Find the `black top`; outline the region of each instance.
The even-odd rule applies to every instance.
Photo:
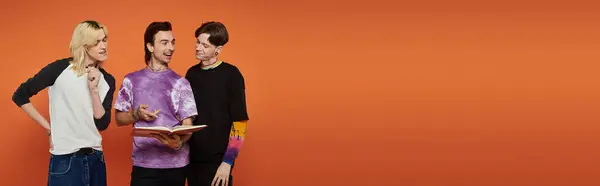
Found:
[[[209,127],[194,133],[189,142],[190,146],[190,161],[221,161],[227,148],[231,128],[234,121],[243,121],[249,119],[246,108],[245,91],[245,84],[243,76],[236,66],[223,62],[215,68],[205,70],[201,68],[200,64],[191,67],[186,73],[186,77],[190,83],[196,102],[198,111],[198,115],[194,122],[194,125],[206,125]]]

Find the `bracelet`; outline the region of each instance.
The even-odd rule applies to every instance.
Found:
[[[133,110],[132,113],[132,117],[134,118],[134,122],[140,121],[139,120],[139,115],[135,113],[137,113],[137,109],[135,110]]]

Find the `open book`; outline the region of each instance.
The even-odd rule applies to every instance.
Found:
[[[147,127],[134,127],[132,133],[133,137],[134,136],[153,137],[153,135],[160,133],[168,135],[174,134],[183,135],[190,134],[193,132],[201,130],[206,127],[207,127],[207,125],[185,126],[180,126],[182,125],[171,128],[161,126]]]

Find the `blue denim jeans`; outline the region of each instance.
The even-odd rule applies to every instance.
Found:
[[[63,155],[51,155],[49,169],[48,186],[106,186],[106,169],[103,152],[94,150],[94,152],[87,154],[76,154],[78,153]]]

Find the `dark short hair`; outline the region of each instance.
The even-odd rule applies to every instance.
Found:
[[[146,29],[144,36],[144,42],[145,58],[145,62],[147,65],[149,60],[150,61],[152,53],[148,50],[146,44],[149,43],[153,46],[154,45],[155,37],[156,34],[161,31],[172,31],[172,27],[170,22],[164,21],[166,22],[152,22]]]
[[[208,39],[208,40],[212,45],[219,46],[223,46],[228,42],[229,38],[228,32],[225,26],[220,22],[217,22],[211,21],[209,22],[203,23],[200,27],[196,29],[195,34],[196,39],[200,34],[201,34],[205,33],[210,35]]]

